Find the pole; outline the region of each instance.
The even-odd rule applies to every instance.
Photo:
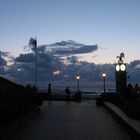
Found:
[[[77,84],[78,94],[79,92],[79,79],[77,79]]]
[[[103,82],[104,94],[106,92],[105,85],[105,77],[103,77]]]
[[[103,80],[103,86],[104,94],[106,91],[105,86],[105,82],[106,74],[104,73],[102,74]]]
[[[34,42],[35,40],[34,44],[35,54],[35,85],[37,88],[37,43],[36,36]]]
[[[77,81],[77,88],[79,94],[79,84],[80,76],[78,76],[76,77]]]
[[[35,67],[34,78],[35,85],[37,88],[37,39],[36,36],[34,40],[34,38],[30,38],[29,43],[30,46],[34,48],[31,48],[34,50],[35,60],[34,59],[35,63]]]

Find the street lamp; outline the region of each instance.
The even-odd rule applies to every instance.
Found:
[[[79,84],[80,76],[78,76],[76,77],[77,81],[77,88],[79,94]]]
[[[105,83],[106,74],[104,73],[102,74],[103,80],[103,84],[104,94],[106,92]]]

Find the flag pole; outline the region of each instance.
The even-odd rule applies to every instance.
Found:
[[[37,88],[37,37],[35,37],[34,43],[35,55],[35,85]]]
[[[32,49],[34,50],[35,60],[34,58],[35,63],[35,67],[34,76],[35,87],[37,87],[37,37],[33,38],[30,38],[29,43],[29,45],[33,47]]]

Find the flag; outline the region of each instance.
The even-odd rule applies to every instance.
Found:
[[[34,47],[35,50],[37,46],[37,42],[36,37],[34,40],[34,38],[30,38],[29,43],[29,45]]]

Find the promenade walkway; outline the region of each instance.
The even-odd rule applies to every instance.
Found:
[[[102,107],[97,107],[95,101],[90,101],[78,103],[79,102],[74,102],[54,101],[45,101],[40,110],[20,120],[17,124],[4,129],[3,132],[3,140],[132,140],[132,139],[129,135],[112,117],[107,111],[107,110]]]

